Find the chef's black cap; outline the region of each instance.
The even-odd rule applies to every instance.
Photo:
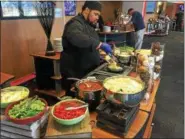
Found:
[[[96,10],[101,12],[102,8],[102,6],[100,2],[96,1],[85,1],[84,6],[83,4],[82,10],[85,10],[83,9],[88,8],[92,10]]]
[[[128,13],[133,10],[135,9],[131,8],[129,10],[128,8]]]

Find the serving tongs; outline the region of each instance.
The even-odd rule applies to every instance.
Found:
[[[105,56],[105,61],[110,64],[115,63],[117,63],[117,58],[114,56],[110,54]]]

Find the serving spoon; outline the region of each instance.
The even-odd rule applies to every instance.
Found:
[[[88,104],[86,104],[76,107],[70,107],[64,109],[66,110],[74,110],[86,107],[88,107]]]

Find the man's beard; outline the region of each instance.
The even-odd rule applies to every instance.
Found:
[[[89,19],[90,15],[91,14],[88,14],[87,21],[93,28],[96,28],[96,23],[89,22],[91,21]]]

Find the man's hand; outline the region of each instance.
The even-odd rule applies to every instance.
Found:
[[[112,54],[112,50],[110,45],[106,43],[102,43],[96,48],[98,48],[106,52],[106,53],[111,55]]]

